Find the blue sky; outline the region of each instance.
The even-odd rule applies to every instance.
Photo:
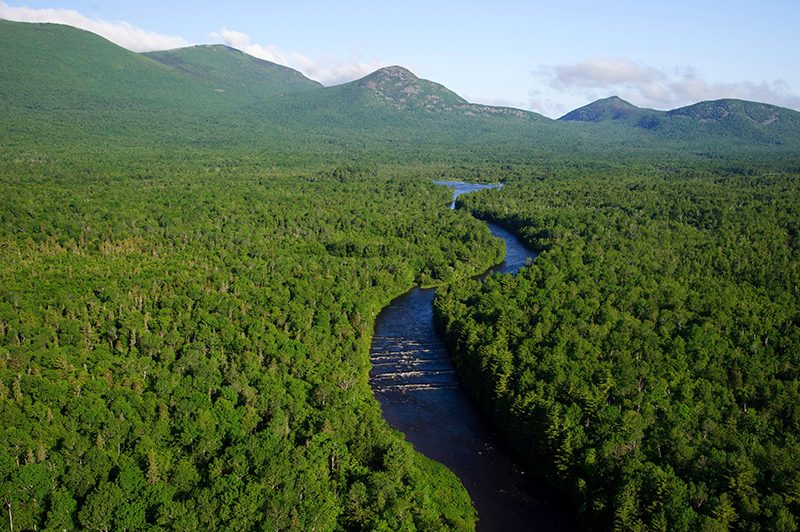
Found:
[[[800,37],[796,27],[800,16],[800,3],[796,0],[674,0],[670,2],[646,0],[571,0],[547,1],[447,2],[408,0],[402,4],[359,1],[329,2],[298,0],[277,2],[241,0],[237,3],[140,0],[136,2],[95,0],[27,1],[0,0],[0,18],[33,22],[61,22],[93,31],[134,52],[201,44],[225,43],[253,55],[295,68],[328,86],[359,78],[380,67],[395,64],[406,66],[423,78],[438,82],[473,102],[517,107],[556,117],[599,98],[617,95],[639,106],[668,110],[704,100],[732,97],[771,103],[800,110]]]

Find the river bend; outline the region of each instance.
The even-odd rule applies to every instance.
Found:
[[[560,500],[553,490],[531,476],[495,431],[489,419],[481,414],[462,388],[444,343],[434,328],[432,304],[435,290],[416,287],[389,303],[377,317],[371,348],[370,384],[390,426],[404,433],[407,440],[422,454],[445,465],[458,476],[473,500],[479,520],[475,529],[480,532],[531,531],[567,531],[576,529],[566,501]],[[488,272],[514,273],[535,256],[513,235],[494,224],[488,224],[493,235],[506,241],[506,259]],[[454,188],[454,196],[488,186],[449,182],[437,182]]]

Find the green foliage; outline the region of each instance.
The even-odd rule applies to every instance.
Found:
[[[660,140],[680,144],[690,143],[707,147],[729,143],[751,151],[754,146],[767,146],[796,145],[796,139],[792,139],[792,134],[800,125],[800,115],[794,111],[767,104],[729,99],[703,102],[669,111],[660,111],[639,108],[615,96],[597,101],[566,114],[559,121],[591,123],[586,125],[597,134],[613,131],[618,125],[624,130],[638,130],[642,134],[648,134]]]
[[[342,86],[323,88],[294,72],[223,47],[201,47],[143,55],[131,53],[87,32],[61,25],[0,23],[0,492],[19,529],[153,530],[471,530],[476,519],[468,497],[451,473],[418,455],[387,427],[367,385],[368,347],[374,317],[383,305],[413,284],[455,283],[437,296],[437,313],[468,385],[521,449],[575,495],[588,522],[599,528],[674,530],[796,530],[800,517],[798,346],[798,113],[732,100],[632,119],[618,101],[593,124],[550,121],[533,113],[468,104],[445,88],[394,67]],[[461,281],[496,261],[503,249],[467,211],[449,211],[449,192],[426,178],[504,181],[511,186],[460,202],[482,217],[500,221],[544,254],[519,276],[492,277],[482,285]]]
[[[797,406],[800,402],[800,312],[797,295],[800,285],[797,233],[800,216],[800,177],[796,174],[718,171],[711,173],[682,172],[621,176],[608,172],[529,182],[459,198],[459,205],[479,216],[506,225],[543,253],[515,276],[493,276],[482,282],[462,280],[436,292],[435,313],[468,388],[513,442],[547,476],[574,494],[588,530],[751,530],[794,529],[800,517],[791,486],[800,473]]]
[[[3,421],[0,454],[0,488],[20,529],[52,527],[91,530],[191,529],[388,530],[470,530],[476,518],[466,493],[450,472],[420,457],[385,425],[367,382],[368,350],[374,316],[391,298],[406,290],[416,278],[473,276],[495,261],[500,248],[480,221],[447,208],[450,191],[425,179],[383,177],[370,168],[346,167],[304,177],[270,176],[259,167],[231,170],[142,168],[126,176],[99,163],[88,175],[70,164],[5,163],[0,186],[0,410]]]
[[[27,24],[2,20],[0,24],[0,142],[2,157],[40,160],[73,159],[79,152],[89,159],[115,157],[124,152],[124,159],[164,157],[174,160],[208,159],[211,152],[228,161],[258,160],[276,166],[296,168],[354,164],[477,166],[542,163],[583,158],[669,157],[694,160],[699,157],[766,156],[795,160],[800,150],[800,121],[798,112],[750,102],[722,101],[709,110],[703,107],[681,109],[642,121],[606,120],[594,123],[555,121],[527,111],[472,104],[438,84],[418,78],[401,67],[388,67],[352,83],[324,88],[295,71],[216,45],[142,54],[131,53],[91,33],[55,24]]]
[[[172,68],[179,73],[205,83],[215,91],[220,93],[231,92],[236,99],[246,98],[258,99],[268,95],[279,95],[285,92],[320,89],[322,85],[307,78],[297,71],[271,62],[255,58],[235,49],[222,45],[198,46],[173,50],[151,52],[144,55]]]

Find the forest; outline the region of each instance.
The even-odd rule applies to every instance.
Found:
[[[503,432],[540,472],[574,499],[584,530],[646,531],[794,531],[800,522],[800,273],[797,236],[800,225],[800,174],[754,165],[727,165],[712,169],[684,168],[664,170],[597,171],[532,180],[459,197],[458,207],[512,230],[540,253],[535,262],[517,274],[454,282],[437,290],[433,311],[467,388]]]
[[[86,159],[6,158],[0,162],[0,412],[3,434],[0,489],[10,520],[18,530],[473,530],[477,517],[467,494],[451,472],[418,454],[386,425],[368,384],[369,346],[374,318],[385,304],[414,284],[439,286],[433,311],[466,388],[523,456],[574,505],[584,530],[797,530],[800,519],[800,339],[798,247],[800,176],[789,164],[724,160],[720,162],[629,160],[608,161],[555,159],[549,164],[360,166],[289,170],[247,159],[117,156],[104,161],[96,154]],[[540,256],[517,274],[469,279],[503,257],[503,245],[493,239],[481,219],[497,222],[521,237]],[[458,177],[474,180],[504,179],[504,187],[460,197],[455,211],[447,208],[451,193],[432,179]]]
[[[479,220],[447,208],[451,192],[426,180],[379,175],[374,168],[348,167],[302,176],[274,177],[256,168],[229,170],[147,168],[118,175],[100,165],[88,173],[65,165],[23,161],[4,164],[0,198],[0,400],[3,432],[0,456],[0,491],[16,530],[471,530],[476,519],[469,498],[452,473],[421,456],[385,425],[367,382],[369,341],[375,313],[414,282],[430,284],[474,274],[497,261],[504,251]]]
[[[592,103],[568,121],[551,120],[531,112],[477,105],[400,67],[389,67],[344,85],[325,88],[300,73],[217,45],[139,55],[75,27],[0,21],[0,526],[15,530],[160,531],[471,531],[479,519],[465,489],[448,469],[425,458],[386,424],[368,383],[370,339],[379,310],[414,285],[438,286],[434,312],[465,387],[538,474],[573,503],[584,529],[592,531],[796,531],[800,525],[800,335],[798,254],[800,222],[800,112],[752,102],[706,102],[669,112],[650,112],[613,99]],[[504,257],[504,244],[493,238],[482,219],[499,223],[541,254],[517,274],[471,279]],[[451,192],[432,180],[504,183],[502,188],[466,195],[450,210]]]

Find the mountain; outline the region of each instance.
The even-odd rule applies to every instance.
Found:
[[[599,100],[578,109],[574,110],[558,119],[562,121],[593,122],[600,122],[610,120],[622,120],[639,117],[646,114],[649,114],[649,110],[642,109],[616,96]]]
[[[800,112],[768,104],[734,99],[707,101],[668,111],[662,111],[640,108],[615,96],[594,102],[571,112],[558,119],[563,122],[603,123],[616,122],[631,128],[643,129],[656,134],[662,139],[692,141],[726,138],[738,142],[770,145],[784,145],[797,148],[800,129]]]
[[[192,139],[205,141],[219,137],[228,128],[220,127],[238,114],[241,103],[227,94],[215,91],[212,87],[146,56],[128,51],[92,33],[64,25],[19,23],[0,20],[0,121],[0,143],[9,146],[35,144],[49,149],[70,150],[96,146],[126,146],[157,143],[184,144]]]
[[[526,143],[527,137],[514,130],[533,122],[551,122],[540,116],[522,110],[473,105],[440,85],[420,79],[402,67],[387,67],[351,83],[326,88],[291,69],[261,60],[225,46],[201,46],[142,54],[132,53],[92,33],[63,25],[22,23],[0,20],[0,68],[6,75],[0,77],[0,144],[9,147],[34,145],[49,152],[132,146],[190,149],[244,150],[277,153],[293,152],[299,156],[349,154],[366,150],[379,154],[390,148],[396,154],[405,150],[416,155],[425,146],[445,146],[450,153],[460,153],[465,143],[484,146],[487,142]]]
[[[380,69],[369,75],[350,84],[368,92],[378,100],[387,102],[399,109],[410,109],[433,113],[447,112],[469,116],[513,116],[524,119],[531,119],[538,116],[534,113],[513,108],[488,106],[470,103],[442,85],[419,78],[407,69],[399,66],[391,66]]]
[[[259,96],[305,90],[322,89],[321,84],[306,77],[296,70],[248,55],[236,49],[222,45],[200,45],[175,50],[159,51],[141,54],[170,67],[176,73],[188,76],[209,86],[219,92],[234,92]]]
[[[418,145],[448,144],[455,148],[466,142],[519,142],[523,137],[515,138],[532,128],[537,132],[541,131],[540,125],[551,121],[538,114],[515,109],[472,104],[442,85],[418,77],[401,66],[390,66],[378,70],[361,79],[319,91],[306,91],[283,94],[278,98],[250,107],[248,111],[252,116],[260,115],[271,122],[309,134],[325,134],[338,138],[353,138],[368,139],[381,145],[389,141],[396,150],[398,142]]]
[[[142,54],[133,53],[90,32],[63,25],[18,23],[0,19],[0,63],[3,73],[0,82],[1,103],[6,108],[15,108],[71,112],[79,110],[97,113],[106,109],[121,112],[131,109],[142,112],[163,108],[195,114],[211,105],[209,111],[216,112],[212,103],[225,100],[212,88],[186,75],[178,75],[173,68],[164,65]]]
[[[429,111],[440,111],[451,110],[455,107],[467,105],[468,102],[442,85],[421,79],[405,68],[398,66],[390,66],[378,70],[361,79],[349,84],[350,90],[363,90],[369,93],[374,98],[388,103],[399,109],[423,109]]]
[[[556,154],[646,152],[694,153],[705,150],[739,153],[746,149],[800,153],[800,113],[765,104],[735,100],[702,103],[670,111],[644,110],[616,97],[600,100],[554,120],[520,109],[473,104],[441,85],[418,77],[404,67],[390,66],[346,84],[326,88],[296,71],[217,44],[141,54],[132,53],[92,33],[62,25],[0,22],[0,145],[13,148],[33,145],[54,152],[119,148],[146,150],[236,150],[291,159],[352,161],[369,157],[379,160],[388,157],[398,162],[425,160],[519,161]]]

